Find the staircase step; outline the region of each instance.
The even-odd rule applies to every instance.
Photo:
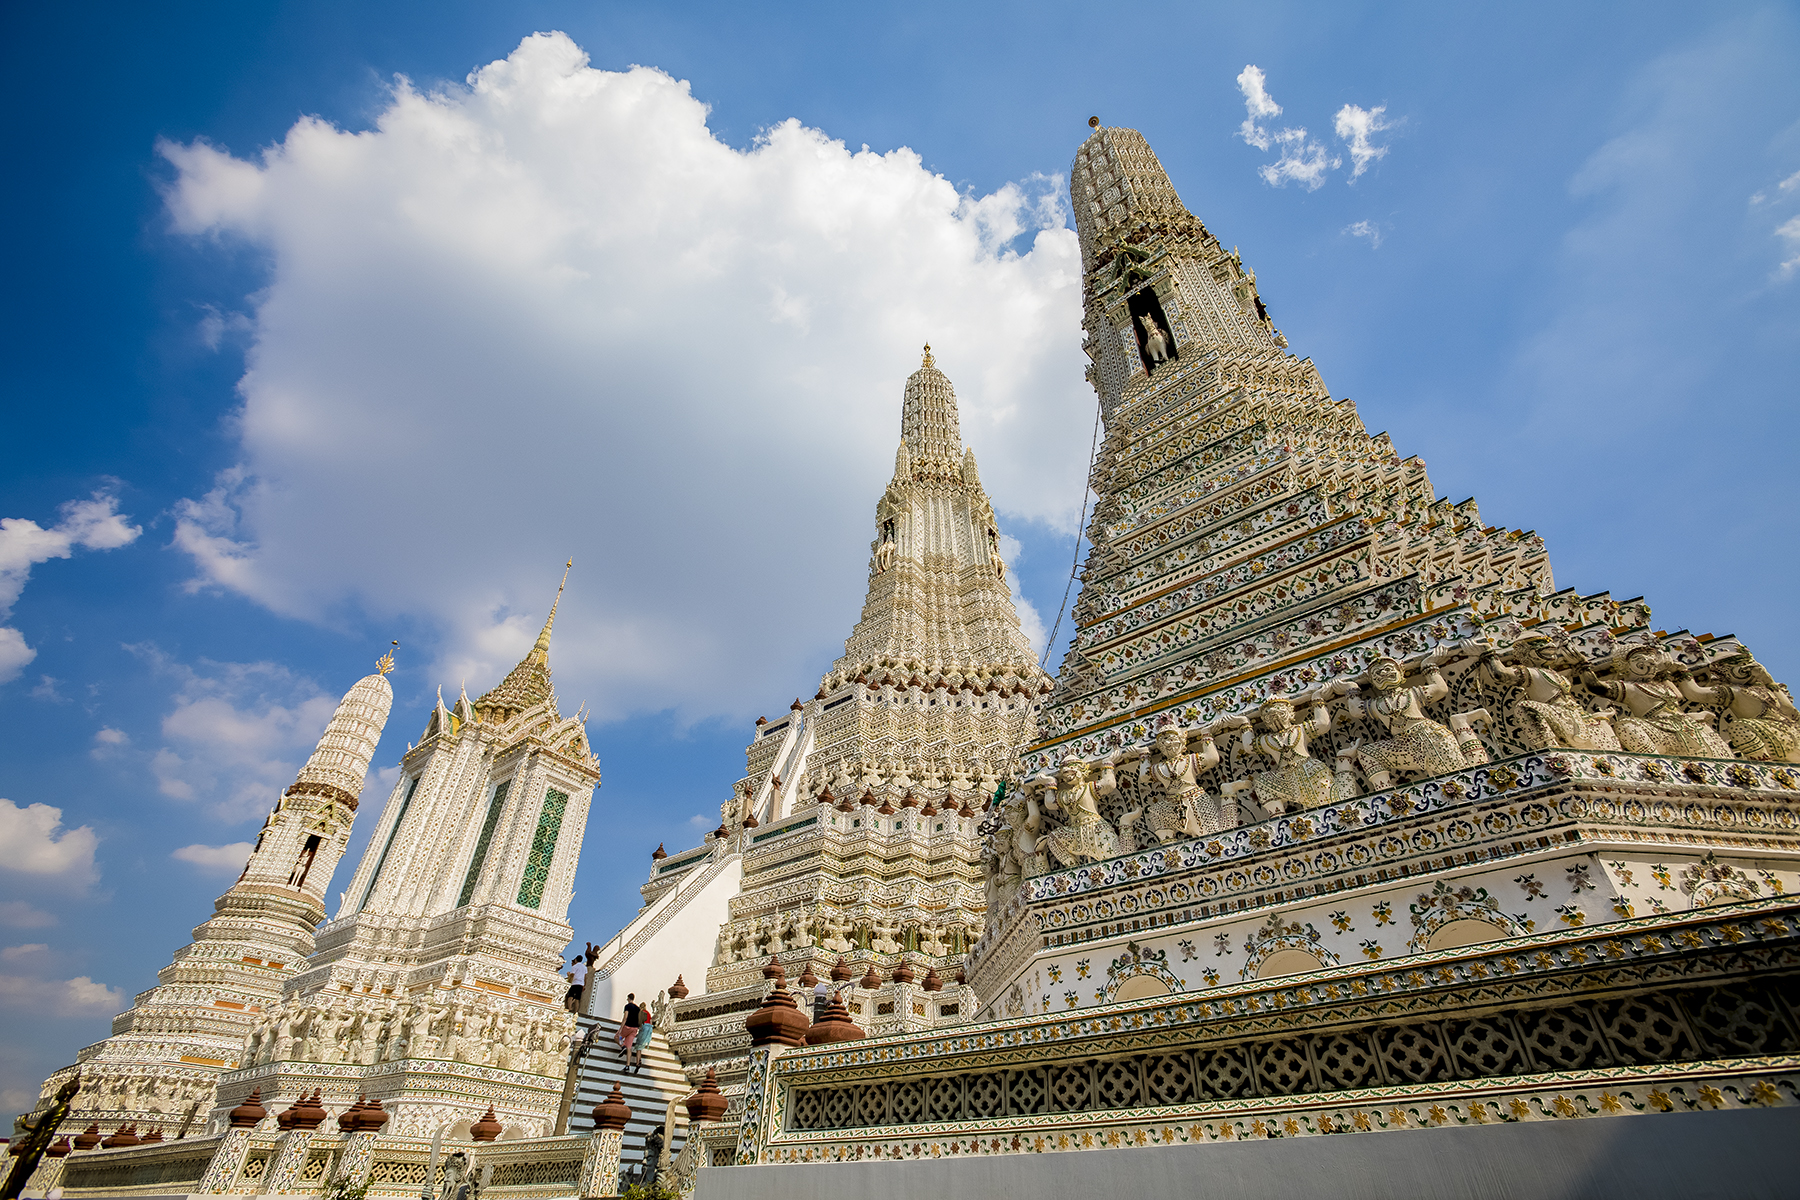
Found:
[[[591,1048],[583,1058],[570,1123],[570,1132],[586,1132],[592,1128],[592,1109],[609,1095],[616,1083],[633,1114],[624,1131],[622,1163],[628,1169],[641,1161],[645,1136],[662,1123],[669,1101],[685,1098],[693,1089],[661,1031],[653,1035],[642,1056],[642,1072],[627,1072],[615,1039],[619,1023],[616,1019],[583,1017],[579,1023],[584,1031],[598,1024]],[[670,1152],[679,1153],[686,1134],[685,1122],[679,1117]]]

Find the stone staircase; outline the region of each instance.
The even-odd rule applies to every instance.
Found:
[[[579,1024],[583,1032],[598,1024],[592,1047],[583,1058],[577,1093],[570,1116],[570,1133],[586,1133],[593,1128],[592,1111],[618,1082],[633,1114],[625,1130],[621,1166],[628,1172],[642,1160],[644,1138],[652,1128],[662,1123],[669,1100],[687,1097],[693,1090],[662,1032],[655,1033],[643,1055],[641,1072],[627,1072],[616,1042],[618,1019],[581,1017]],[[671,1157],[681,1151],[688,1117],[680,1111],[670,1149]]]

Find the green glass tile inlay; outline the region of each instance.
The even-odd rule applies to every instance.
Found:
[[[359,912],[366,908],[376,884],[380,877],[396,837],[404,821],[412,799],[422,776],[415,776],[410,780],[397,816],[358,907]]]
[[[511,781],[509,780],[496,785],[458,901],[458,908],[467,905],[470,901],[491,843]]]
[[[551,789],[547,793],[527,864],[522,879],[518,899],[520,905],[534,909],[539,907],[547,881],[568,799],[567,793]]]

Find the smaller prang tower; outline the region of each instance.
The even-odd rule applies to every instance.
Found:
[[[40,1106],[78,1069],[84,1084],[64,1124],[65,1132],[135,1123],[139,1137],[159,1132],[169,1139],[206,1120],[220,1072],[238,1066],[245,1033],[274,1004],[314,948],[314,928],[325,915],[325,892],[349,839],[365,778],[392,705],[393,693],[386,677],[395,663],[389,653],[344,696],[309,759],[268,816],[239,880],[215,902],[215,913],[160,973],[158,985],[137,995],[132,1008],[114,1018],[112,1036],[79,1052],[76,1062],[46,1080]]]
[[[409,744],[396,782],[333,920],[318,929],[316,951],[286,981],[282,997],[249,1028],[240,1068],[224,1077],[209,1123],[222,1129],[229,1109],[257,1088],[271,1112],[319,1089],[328,1105],[347,1105],[361,1096],[380,1101],[389,1116],[386,1134],[464,1133],[491,1105],[512,1136],[548,1134],[555,1123],[575,1019],[564,1007],[563,949],[574,933],[566,918],[588,810],[600,773],[585,736],[582,714],[561,715],[551,677],[549,654],[556,603],[530,651],[499,684],[472,702],[465,692],[448,708],[439,696],[416,747]]]

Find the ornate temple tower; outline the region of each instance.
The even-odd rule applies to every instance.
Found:
[[[962,446],[955,392],[926,347],[924,363],[906,382],[894,474],[876,505],[863,613],[815,694],[775,720],[758,719],[746,771],[722,809],[721,825],[700,848],[655,859],[641,915],[604,948],[589,1012],[616,1019],[628,990],[646,999],[682,978],[694,991],[676,1002],[668,1042],[695,1081],[713,1066],[729,1092],[741,1079],[749,1043],[743,1022],[767,989],[765,967],[775,957],[791,981],[825,979],[844,992],[852,1017],[872,1032],[927,1029],[969,1020],[976,997],[959,979],[966,950],[982,932],[986,910],[977,827],[982,812],[1021,746],[1035,736],[1037,704],[1051,687],[1024,636],[1006,582],[994,509],[980,482],[974,454]],[[588,1092],[610,1086],[610,1062],[602,1062],[587,1077]],[[708,1136],[730,1140],[729,1121]]]
[[[1483,524],[1474,502],[1436,498],[1422,460],[1398,455],[1386,435],[1369,435],[1350,401],[1331,398],[1311,361],[1290,355],[1248,268],[1183,207],[1144,137],[1132,130],[1099,127],[1077,152],[1070,183],[1085,272],[1085,346],[1106,429],[1089,481],[1097,495],[1072,644],[1022,767],[1045,790],[1069,760],[1105,787],[1065,780],[1092,808],[1088,824],[1029,814],[1016,794],[990,847],[1001,866],[995,909],[970,971],[984,998],[1014,1016],[1143,996],[1184,983],[1131,972],[1152,944],[1142,931],[1174,925],[1162,939],[1191,961],[1196,941],[1257,945],[1242,970],[1259,977],[1392,952],[1392,946],[1313,933],[1284,943],[1282,929],[1351,931],[1347,918],[1282,905],[1319,888],[1370,887],[1363,875],[1292,887],[1302,868],[1284,865],[1284,876],[1224,872],[1192,893],[1214,900],[1123,922],[1088,912],[1077,928],[1044,903],[1066,880],[1042,877],[1151,847],[1184,845],[1196,864],[1247,845],[1239,828],[1543,749],[1640,750],[1723,758],[1731,752],[1719,734],[1753,712],[1762,742],[1800,745],[1800,721],[1769,718],[1779,700],[1745,700],[1744,681],[1763,674],[1735,640],[1651,629],[1648,604],[1556,590],[1541,537]],[[1068,988],[1058,945],[1094,959],[1122,951],[1106,987]],[[1461,928],[1454,936],[1479,938],[1595,916],[1569,907]],[[1617,859],[1617,914],[1632,913],[1628,856]],[[1603,873],[1589,853],[1556,868],[1579,880]],[[1425,927],[1412,951],[1450,945]],[[1374,902],[1421,912],[1422,896]],[[1473,795],[1454,780],[1431,794]],[[1422,869],[1386,865],[1378,879]],[[1651,734],[1645,712],[1669,726]]]
[[[396,785],[333,920],[318,929],[316,952],[286,980],[282,999],[251,1028],[242,1068],[226,1076],[214,1114],[216,1123],[255,1086],[266,1104],[286,1102],[316,1088],[345,1103],[364,1093],[382,1102],[392,1121],[387,1131],[424,1133],[477,1120],[489,1105],[515,1133],[548,1133],[559,1102],[574,1019],[563,1008],[562,950],[572,936],[567,913],[589,805],[601,774],[586,741],[582,717],[559,714],[548,658],[556,605],[530,652],[498,685],[472,702],[464,693],[449,709],[440,698],[417,745],[408,747]]]
[[[176,1136],[211,1110],[218,1073],[238,1066],[245,1034],[278,1000],[314,948],[314,928],[325,913],[325,891],[349,838],[364,780],[392,705],[393,692],[385,676],[394,665],[390,654],[344,696],[309,759],[269,815],[238,881],[215,902],[215,915],[194,930],[194,941],[177,952],[156,986],[136,996],[133,1007],[114,1019],[113,1036],[81,1051],[76,1064],[54,1074],[44,1087],[47,1097],[76,1069],[85,1083],[64,1126],[75,1132],[91,1123],[136,1123],[140,1135]]]

